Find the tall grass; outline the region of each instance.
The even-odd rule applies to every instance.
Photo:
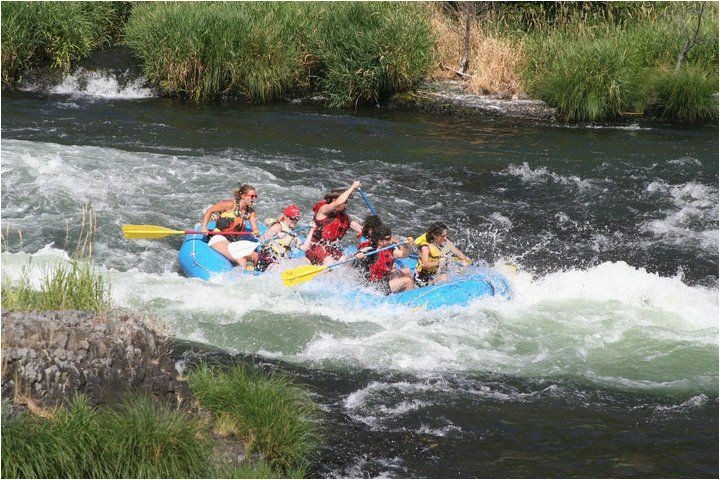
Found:
[[[709,110],[718,108],[710,85],[717,76],[708,73],[718,67],[717,26],[717,11],[710,8],[702,22],[700,43],[689,52],[686,69],[671,75],[664,73],[673,68],[685,38],[680,24],[690,22],[684,5],[673,4],[653,7],[637,12],[638,19],[619,23],[585,23],[578,17],[567,19],[559,26],[553,26],[547,31],[534,31],[527,35],[526,48],[527,62],[524,71],[524,82],[529,93],[556,107],[561,118],[570,121],[593,121],[614,118],[626,111],[660,112],[667,118],[690,122],[710,119]],[[658,109],[654,102],[659,100],[666,108]]]
[[[249,452],[257,451],[269,460],[270,465],[286,474],[298,475],[304,473],[308,456],[317,443],[316,407],[305,392],[294,386],[282,375],[268,375],[243,367],[237,367],[229,371],[223,371],[202,365],[190,374],[188,380],[191,389],[201,405],[217,415],[216,429],[222,434],[235,436],[244,442]]]
[[[695,65],[685,65],[680,69],[676,71],[672,69],[660,69],[649,76],[649,95],[647,111],[661,117],[688,123],[718,121],[718,99],[716,95],[718,88],[718,71],[709,72],[706,68]]]
[[[17,85],[26,73],[34,69],[44,67],[63,72],[68,71],[72,63],[88,55],[96,48],[109,44],[113,36],[117,36],[123,17],[127,15],[127,8],[123,2],[3,2],[1,10],[2,24],[2,51],[1,55],[2,81],[4,85]]]
[[[242,95],[258,102],[273,101],[303,82],[305,55],[296,36],[298,30],[310,28],[303,23],[306,17],[301,6],[292,3],[234,2],[186,2],[164,3],[142,2],[134,7],[126,29],[126,42],[142,60],[145,75],[169,94],[189,97],[196,100],[214,98],[223,95]]]
[[[523,92],[521,70],[524,60],[523,39],[501,34],[501,27],[506,21],[500,12],[491,12],[486,15],[475,17],[471,23],[467,76],[463,77],[466,81],[466,90],[470,93],[480,94],[487,93],[497,93],[514,94]],[[432,74],[434,78],[454,79],[459,77],[456,72],[464,49],[465,35],[465,21],[463,9],[448,8],[446,3],[428,3],[429,20],[435,39],[435,68]]]
[[[316,3],[288,2],[205,2],[153,3],[139,3],[133,10],[126,29],[126,42],[143,61],[145,75],[168,94],[188,97],[196,100],[216,98],[225,95],[242,95],[256,102],[269,102],[294,92],[307,91],[328,95],[332,106],[353,106],[359,103],[377,103],[394,92],[412,88],[424,79],[431,62],[431,36],[420,10],[414,5],[399,3],[324,2]]]
[[[39,288],[35,288],[32,283],[27,269],[24,269],[17,285],[13,286],[10,278],[5,275],[1,289],[2,307],[9,310],[30,311],[65,310],[79,310],[95,312],[106,312],[110,310],[111,302],[109,284],[103,275],[95,272],[94,268],[86,261],[73,260],[68,263],[60,263],[46,270],[40,282]]]
[[[205,478],[214,476],[210,445],[203,435],[201,425],[198,420],[186,414],[156,406],[150,398],[135,398],[121,405],[117,411],[108,408],[97,410],[92,408],[84,397],[77,397],[68,409],[60,409],[49,420],[25,414],[2,422],[2,478]]]
[[[320,91],[330,97],[330,105],[337,107],[356,106],[363,103],[378,104],[394,93],[414,89],[425,78],[432,64],[433,39],[424,14],[415,4],[402,2],[379,3],[339,2],[327,4],[318,12],[319,18],[316,31],[310,37],[310,52],[317,61],[315,71],[319,79]]]

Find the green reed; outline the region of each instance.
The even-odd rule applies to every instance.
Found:
[[[201,406],[216,414],[216,430],[222,434],[234,436],[242,440],[249,452],[258,452],[264,456],[272,467],[284,475],[301,476],[306,472],[308,456],[318,441],[317,407],[304,391],[293,385],[287,377],[279,374],[266,374],[244,367],[237,367],[225,372],[202,364],[190,374],[188,380],[190,387]]]
[[[77,397],[67,409],[61,408],[48,419],[26,414],[4,420],[2,424],[2,478],[212,478],[215,472],[211,462],[209,443],[202,431],[202,424],[195,418],[187,414],[156,406],[152,399],[143,397],[133,398],[119,405],[117,410],[105,408],[99,410],[92,408],[84,397]]]
[[[431,60],[431,37],[419,8],[413,5],[351,2],[345,3],[257,2],[203,3],[141,3],[134,8],[126,29],[126,42],[143,62],[145,75],[168,94],[188,97],[197,100],[233,95],[244,96],[256,102],[269,102],[295,92],[312,92],[327,95],[332,106],[349,106],[361,103],[376,103],[394,92],[414,87],[426,76]]]
[[[27,72],[40,68],[47,68],[51,70],[65,72],[69,70],[73,62],[85,57],[94,50],[104,45],[108,45],[119,33],[123,18],[127,13],[126,2],[3,2],[1,10],[2,24],[2,81],[4,85],[17,85]]]
[[[109,283],[103,275],[96,272],[88,261],[75,260],[61,263],[45,270],[38,287],[34,286],[27,268],[21,273],[18,283],[14,285],[9,277],[5,276],[1,289],[2,307],[9,310],[30,311],[67,310],[79,310],[95,312],[106,312],[110,310],[111,304]]]
[[[666,118],[690,122],[712,119],[709,111],[717,108],[717,99],[710,84],[717,77],[711,73],[718,66],[717,13],[714,9],[708,9],[701,23],[699,42],[688,54],[685,67],[678,72],[670,75],[666,73],[672,69],[685,40],[684,34],[692,27],[692,11],[684,5],[674,4],[648,7],[623,22],[585,22],[577,15],[547,30],[530,32],[526,38],[527,61],[524,74],[525,85],[530,93],[557,108],[560,118],[567,121],[594,121],[615,118],[626,112],[659,113]]]

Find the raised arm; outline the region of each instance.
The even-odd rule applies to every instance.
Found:
[[[361,182],[355,180],[352,185],[335,199],[335,200],[319,208],[317,214],[317,218],[322,221],[329,213],[333,211],[339,206],[348,201],[349,197],[355,189],[361,187]]]
[[[224,200],[212,206],[207,208],[204,215],[201,227],[201,231],[207,235],[207,225],[212,214],[216,212],[223,212],[233,208],[235,204],[233,200]]]

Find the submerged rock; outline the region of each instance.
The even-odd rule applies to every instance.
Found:
[[[57,405],[71,400],[75,393],[83,393],[95,402],[112,404],[121,399],[129,391],[146,393],[175,407],[187,407],[191,400],[190,392],[185,382],[179,380],[174,361],[169,355],[172,339],[141,316],[121,314],[98,314],[75,311],[23,312],[2,311],[2,397],[20,400],[26,397],[47,406]]]

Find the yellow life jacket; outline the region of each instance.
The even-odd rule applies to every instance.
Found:
[[[296,240],[297,236],[289,226],[284,223],[279,221],[278,219],[271,218],[264,221],[265,225],[270,228],[276,224],[281,224],[281,231],[271,240],[265,245],[277,259],[287,255],[291,249]]]
[[[422,246],[429,246],[429,260],[433,262],[438,262],[449,253],[449,248],[445,247],[441,248],[434,244],[427,241],[426,234],[423,234],[415,239],[414,243],[418,248],[419,252]],[[423,272],[433,274],[437,273],[438,266],[426,267],[423,266],[421,252],[418,256],[418,260],[416,270],[419,273]]]

